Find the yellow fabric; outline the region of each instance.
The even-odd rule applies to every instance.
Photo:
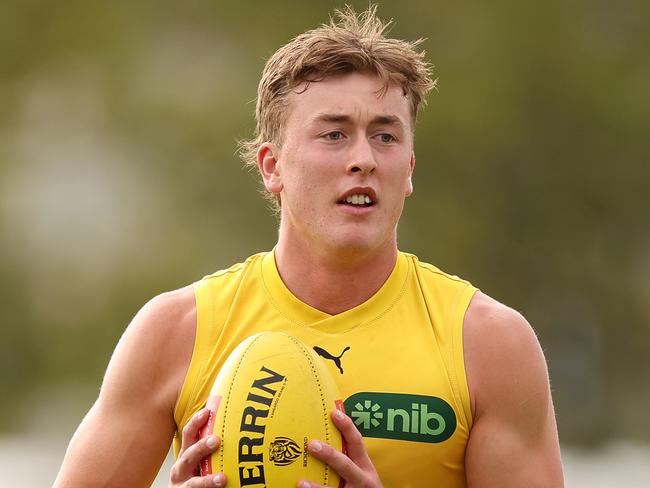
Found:
[[[175,412],[179,433],[195,411],[203,407],[218,371],[233,348],[248,336],[264,330],[280,330],[292,334],[311,346],[317,346],[337,356],[348,346],[341,359],[342,374],[333,360],[323,360],[337,383],[344,400],[359,392],[381,392],[433,396],[444,400],[454,411],[457,423],[451,438],[435,443],[369,437],[365,439],[370,455],[386,487],[442,486],[452,488],[465,486],[464,455],[472,420],[462,349],[462,325],[464,314],[476,289],[467,282],[447,274],[409,254],[399,253],[395,268],[383,287],[366,302],[348,311],[333,316],[315,309],[297,299],[284,285],[275,266],[274,252],[253,255],[242,263],[209,276],[195,284],[198,320],[194,352]],[[180,443],[177,435],[173,447],[178,454]]]

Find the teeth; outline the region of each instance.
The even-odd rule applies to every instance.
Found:
[[[354,194],[356,195],[351,195],[347,197],[346,196],[345,202],[351,204],[357,205],[368,204],[372,203],[372,202],[371,198],[367,195],[363,194]]]

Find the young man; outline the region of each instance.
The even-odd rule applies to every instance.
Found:
[[[178,458],[170,474],[172,487],[224,486],[224,475],[196,477],[199,459],[219,448],[219,438],[198,439],[198,431],[208,418],[203,407],[213,381],[227,355],[243,339],[262,330],[284,330],[300,338],[319,352],[339,384],[349,416],[333,417],[348,443],[348,457],[317,440],[310,441],[309,452],[329,464],[346,480],[346,487],[426,486],[486,488],[563,487],[558,440],[545,361],[534,332],[521,315],[490,298],[466,282],[397,250],[396,229],[405,199],[412,191],[414,125],[418,108],[433,83],[416,44],[383,37],[384,27],[371,9],[359,16],[349,9],[339,13],[339,21],[302,34],[278,51],[266,65],[258,91],[257,137],[245,146],[244,156],[258,166],[266,189],[279,207],[281,219],[277,247],[190,286],[155,298],[137,314],[115,350],[98,399],[72,439],[55,487],[139,487],[151,484],[173,438]],[[298,486],[318,486],[303,479]]]

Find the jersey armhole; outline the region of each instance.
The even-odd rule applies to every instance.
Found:
[[[478,289],[469,284],[460,293],[452,313],[452,322],[454,325],[452,335],[452,364],[455,372],[456,386],[456,393],[460,402],[468,429],[471,429],[473,422],[473,416],[471,408],[471,402],[464,358],[464,347],[463,340],[464,320],[466,312],[473,297]]]
[[[212,323],[213,308],[212,301],[205,298],[211,296],[206,291],[208,280],[204,279],[193,284],[194,293],[196,305],[196,329],[192,354],[190,361],[174,410],[174,418],[177,428],[179,434],[186,423],[194,412],[188,410],[191,403],[191,399],[195,396],[199,380],[202,376],[201,372],[205,368],[206,360],[206,346],[207,342],[202,336],[206,333],[199,324]],[[174,438],[174,443],[173,447],[176,456],[180,448],[180,440],[177,434]]]

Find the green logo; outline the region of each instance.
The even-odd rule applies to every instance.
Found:
[[[418,442],[438,443],[447,440],[455,431],[457,422],[454,410],[446,401],[436,397],[420,395],[372,392],[361,392],[353,395],[344,401],[345,410],[352,419],[363,436],[368,437],[406,440]]]

